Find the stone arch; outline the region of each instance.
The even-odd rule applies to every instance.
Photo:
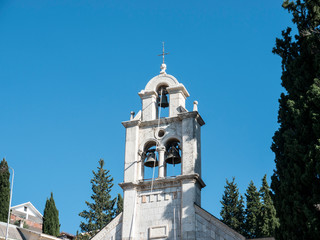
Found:
[[[166,168],[166,173],[165,173],[167,177],[171,177],[179,175],[183,174],[182,173],[183,158],[182,153],[182,144],[179,137],[174,136],[170,136],[170,137],[166,139],[164,145],[166,150],[165,159],[167,158],[167,157],[170,153],[170,148],[172,148],[172,144],[176,143],[178,145],[175,145],[181,160],[182,161],[175,164],[170,164],[170,160],[168,163],[165,161],[165,166],[166,164],[165,170]],[[172,161],[172,158],[168,158],[171,159]]]
[[[180,143],[180,145],[182,144],[181,137],[175,135],[173,136],[168,136],[167,138],[163,139],[162,144],[163,142],[163,146],[167,147],[167,145],[174,141],[176,141]]]
[[[159,146],[160,144],[160,143],[157,139],[153,138],[148,138],[150,139],[147,139],[143,142],[140,144],[139,150],[143,151],[142,152],[146,150],[145,148],[147,147],[154,146]]]
[[[145,91],[155,91],[157,90],[159,86],[163,85],[167,85],[167,87],[171,87],[179,85],[179,83],[177,79],[174,76],[166,74],[167,75],[160,75],[156,76],[150,80],[147,84],[145,88]]]
[[[156,159],[159,159],[158,156],[156,149],[157,146],[159,146],[159,142],[157,139],[151,138],[146,140],[140,145],[140,149],[142,153],[141,156],[141,173],[142,179],[146,180],[150,180],[152,178],[153,174],[154,173],[155,173],[154,177],[156,178],[158,173],[158,170],[154,170],[158,167],[157,165],[154,167],[155,169],[151,168],[152,171],[150,171],[150,167],[145,166],[145,164],[148,154],[147,156],[147,151],[153,149],[155,154]]]

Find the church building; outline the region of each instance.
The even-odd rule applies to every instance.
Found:
[[[124,169],[124,182],[119,184],[123,190],[124,202],[123,212],[114,219],[95,236],[92,240],[147,240],[151,239],[182,240],[246,240],[243,236],[230,228],[201,207],[201,189],[206,186],[201,176],[201,128],[205,123],[198,111],[198,103],[194,100],[193,111],[188,111],[185,106],[185,102],[189,95],[187,89],[173,76],[166,73],[166,65],[163,60],[160,74],[151,79],[139,93],[142,103],[142,109],[135,115],[132,111],[130,120],[122,123],[126,130]],[[162,117],[163,112],[166,116]]]

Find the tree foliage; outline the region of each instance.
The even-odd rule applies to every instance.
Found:
[[[245,236],[248,238],[253,238],[260,237],[260,229],[261,213],[262,205],[260,199],[260,195],[258,191],[253,182],[254,181],[251,181],[248,187],[245,195],[246,199],[245,221],[244,226],[245,232]]]
[[[112,189],[113,185],[113,178],[109,174],[109,170],[104,170],[104,160],[100,159],[98,169],[95,173],[93,170],[93,178],[91,181],[93,194],[91,195],[92,203],[87,201],[85,202],[89,210],[82,211],[79,215],[87,221],[85,222],[81,222],[80,225],[81,232],[85,234],[79,235],[83,238],[89,238],[93,236],[113,219],[115,215],[114,204],[115,206],[116,198],[112,200],[110,193]]]
[[[222,200],[221,202],[223,206],[221,211],[222,221],[235,230],[248,238],[254,238],[273,237],[275,229],[279,226],[279,221],[276,215],[276,211],[271,198],[271,191],[266,179],[266,175],[263,176],[261,189],[258,191],[252,180],[249,184],[245,194],[246,200],[246,208],[243,212],[243,199],[239,192],[234,177],[232,182],[227,182]]]
[[[224,192],[221,203],[222,203],[222,209],[220,213],[221,217],[222,217],[221,221],[236,231],[242,234],[244,233],[244,207],[243,198],[240,194],[236,182],[235,184],[235,179],[233,176],[232,182],[227,181],[226,179],[226,184]]]
[[[265,174],[262,180],[262,185],[259,192],[262,200],[261,213],[261,217],[259,229],[259,233],[258,237],[270,237],[275,236],[275,229],[279,227],[279,220],[276,216],[276,212],[271,196],[271,191],[266,179],[266,175]]]
[[[9,178],[10,178],[9,168],[7,163],[4,157],[0,164],[0,221],[5,222],[7,222],[9,205],[10,199],[10,182]]]
[[[55,202],[53,197],[53,193],[51,191],[51,195],[50,198],[46,200],[46,202],[43,217],[43,225],[42,227],[43,233],[54,236],[59,236],[60,232],[59,213],[56,207]]]
[[[117,204],[116,204],[117,206],[115,212],[116,216],[120,214],[123,210],[123,199],[121,194],[118,194],[117,200]]]
[[[272,147],[275,157],[276,168],[272,180],[271,186],[274,192],[274,203],[280,222],[280,226],[276,231],[276,240],[291,239],[320,239],[320,212],[318,207],[320,202],[320,30],[319,26],[320,20],[320,0],[302,0],[290,1],[286,0],[282,6],[293,15],[292,21],[297,26],[297,34],[292,38],[291,27],[283,31],[281,39],[276,39],[276,45],[273,52],[282,58],[282,85],[287,92],[281,94],[279,101],[279,107],[278,120],[280,127],[274,134]]]

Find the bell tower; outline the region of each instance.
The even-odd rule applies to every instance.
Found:
[[[120,184],[124,192],[124,208],[122,218],[122,240],[170,239],[175,240],[196,239],[196,205],[201,207],[201,190],[205,185],[201,178],[201,127],[205,124],[198,112],[196,100],[192,111],[188,111],[185,106],[185,100],[190,96],[185,87],[174,77],[166,73],[166,66],[163,61],[160,74],[151,79],[139,93],[142,103],[142,109],[135,116],[132,111],[130,120],[122,123],[126,130],[124,177],[124,182]],[[160,113],[164,108],[168,108],[168,116],[161,118]],[[172,175],[168,173],[168,168],[174,168],[176,174]],[[151,173],[148,177],[147,173]]]

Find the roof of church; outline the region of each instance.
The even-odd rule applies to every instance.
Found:
[[[12,239],[13,240],[25,240],[22,234],[18,231],[18,227],[14,225],[10,224],[9,225],[8,238]],[[4,239],[6,235],[6,233],[7,223],[1,222],[0,223],[0,239]]]
[[[210,220],[210,222],[214,222],[219,225],[220,229],[224,229],[229,232],[231,232],[235,235],[244,240],[246,239],[246,238],[236,231],[231,228],[227,225],[225,224],[216,217],[204,209],[199,206],[195,203],[194,203],[196,211],[196,213],[200,214],[208,220]]]
[[[103,238],[118,225],[122,223],[122,214],[123,214],[122,212],[109,223],[98,232],[94,237],[96,239],[101,239]]]

